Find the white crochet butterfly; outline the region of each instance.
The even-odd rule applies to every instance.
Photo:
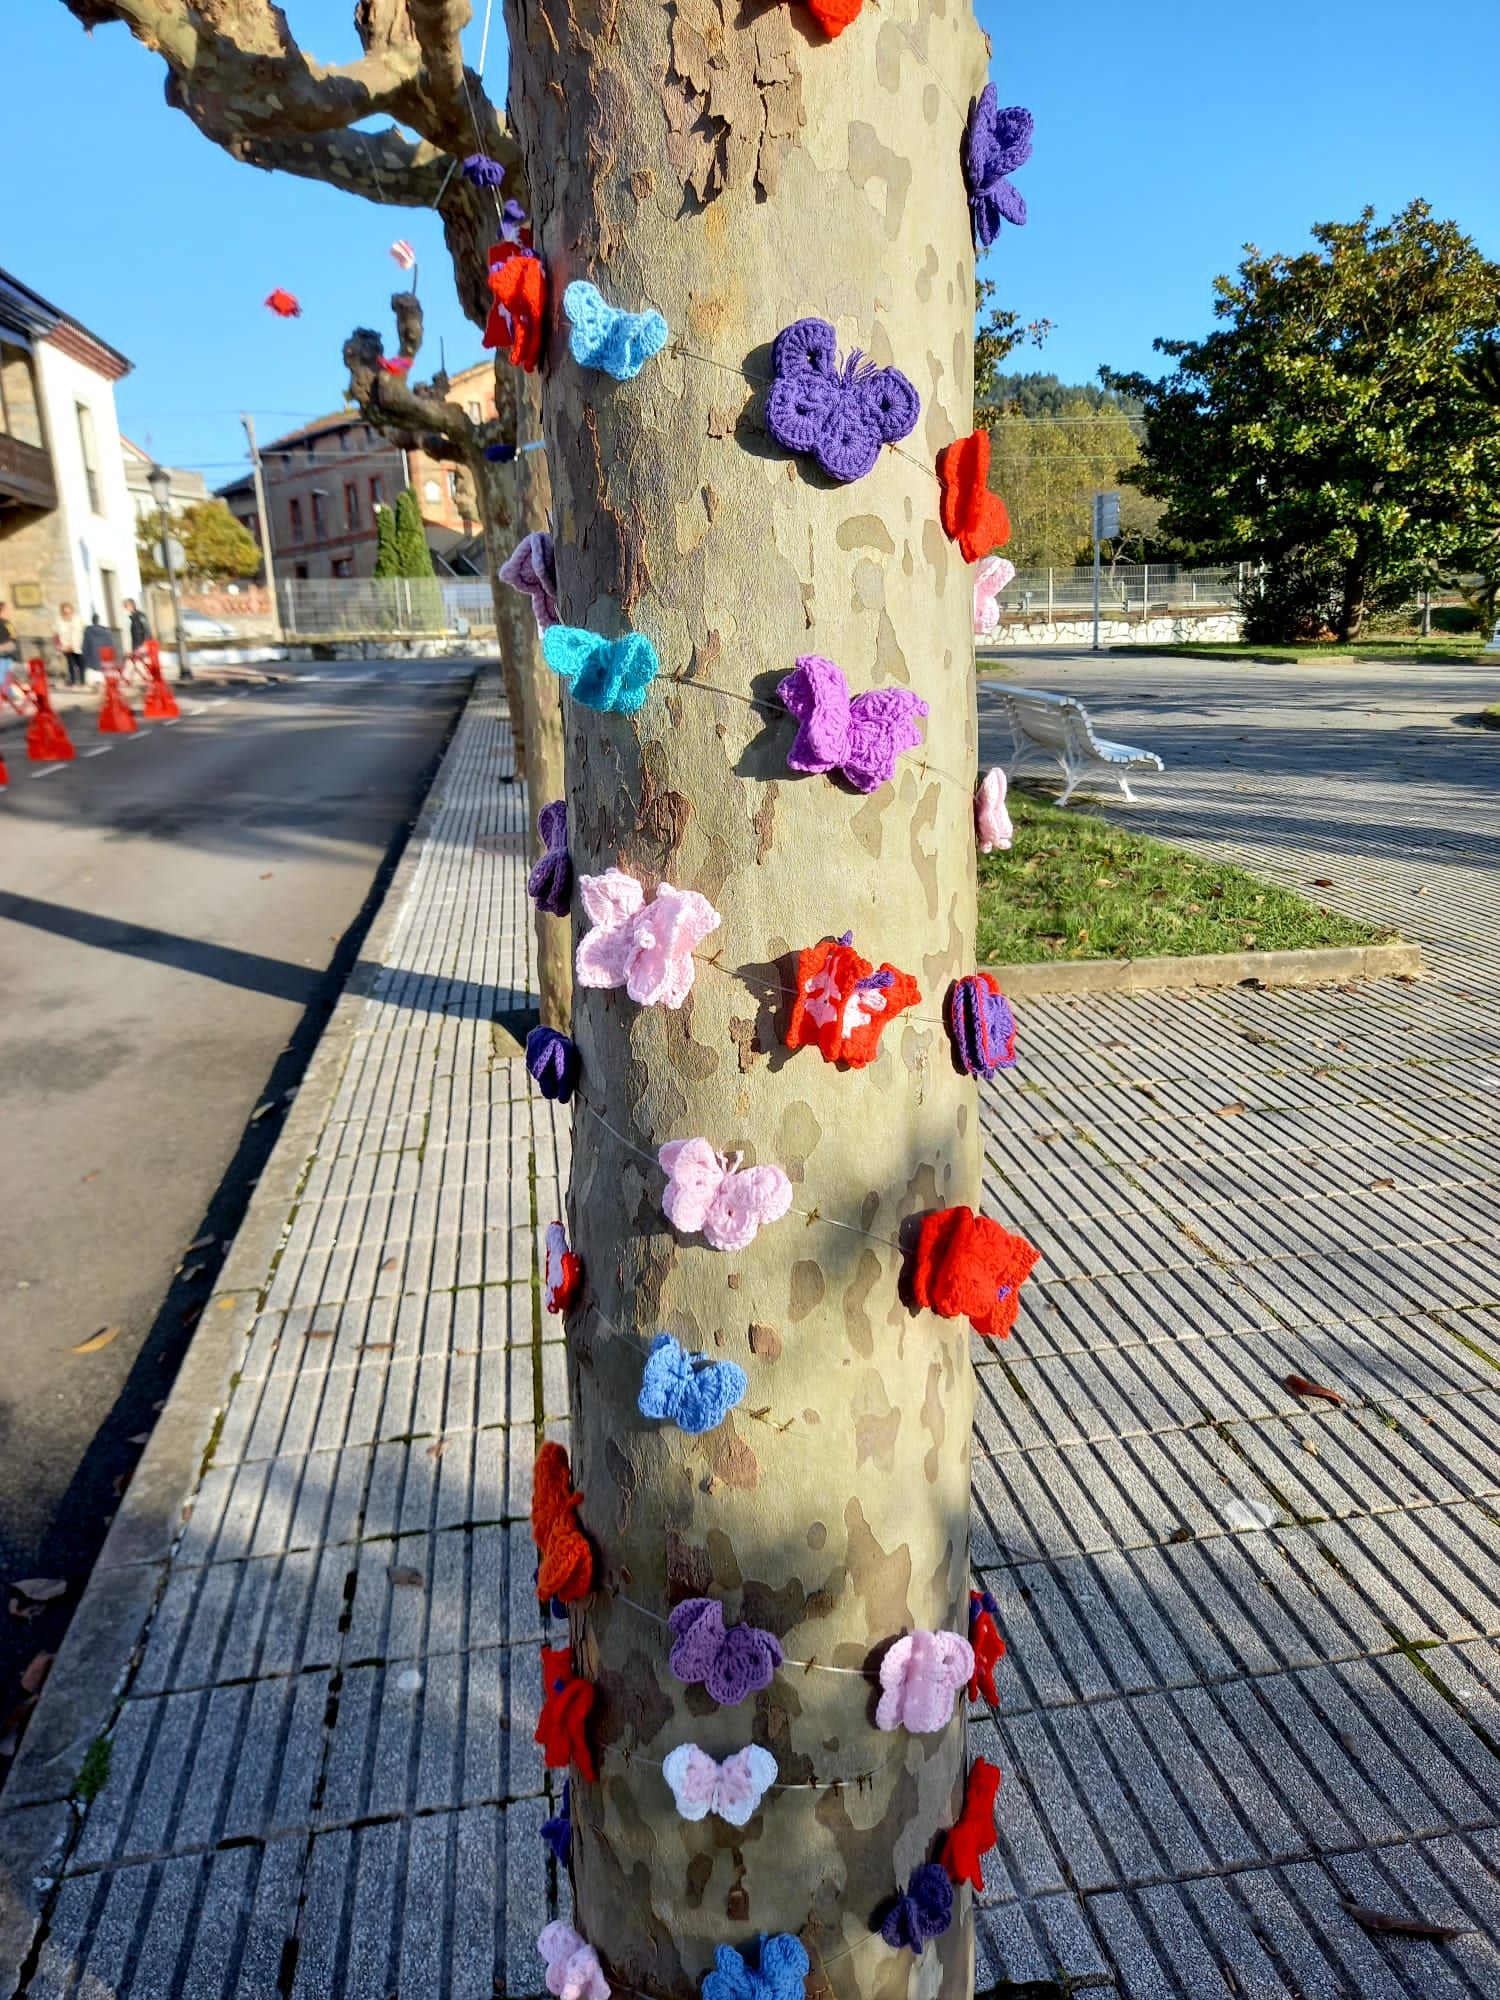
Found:
[[[740,1170],[738,1153],[727,1157],[716,1152],[704,1138],[670,1142],[659,1149],[658,1161],[669,1177],[662,1204],[668,1220],[686,1235],[700,1230],[709,1246],[722,1251],[744,1250],[754,1239],[762,1225],[783,1217],[792,1203],[792,1185],[783,1170],[775,1164]]]
[[[759,1808],[766,1790],[775,1781],[779,1767],[774,1756],[759,1745],[750,1745],[720,1763],[693,1743],[674,1749],[662,1762],[663,1775],[672,1792],[680,1816],[696,1822],[711,1812],[735,1827],[744,1826]]]

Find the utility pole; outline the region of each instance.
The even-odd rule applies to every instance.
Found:
[[[1092,512],[1093,567],[1093,652],[1101,651],[1101,544],[1103,540],[1116,538],[1120,529],[1120,497],[1118,493],[1097,492],[1093,495]]]
[[[262,529],[261,546],[273,628],[273,636],[279,641],[284,637],[275,575],[272,520],[266,497],[262,468],[253,416],[242,412],[241,419],[246,434],[252,465],[252,473],[258,518]]]

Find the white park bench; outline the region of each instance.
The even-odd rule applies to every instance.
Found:
[[[1014,738],[1014,755],[1007,769],[1011,778],[1032,767],[1060,765],[1065,783],[1056,803],[1065,806],[1079,785],[1095,774],[1110,776],[1126,800],[1136,802],[1126,774],[1133,769],[1164,770],[1162,759],[1154,753],[1097,737],[1084,705],[1075,698],[1042,691],[1005,687],[1000,690]]]

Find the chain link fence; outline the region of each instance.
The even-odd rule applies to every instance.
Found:
[[[432,578],[372,579],[287,579],[278,581],[278,602],[283,630],[288,638],[354,638],[396,636],[464,636],[472,632],[494,631],[493,601],[487,581],[455,581]]]
[[[1100,608],[1109,615],[1182,612],[1237,609],[1243,566],[1235,564],[1208,568],[1192,568],[1171,564],[1119,564],[1101,570]],[[1076,616],[1093,608],[1093,566],[1078,566],[1019,570],[999,598],[1002,612],[1037,620]]]

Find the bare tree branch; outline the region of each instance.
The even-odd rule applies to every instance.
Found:
[[[203,132],[237,159],[266,169],[284,171],[339,187],[377,204],[413,207],[435,206],[452,165],[447,156],[424,141],[412,143],[394,128],[378,134],[352,131],[245,136],[222,132],[205,122],[193,104],[182,105]]]

